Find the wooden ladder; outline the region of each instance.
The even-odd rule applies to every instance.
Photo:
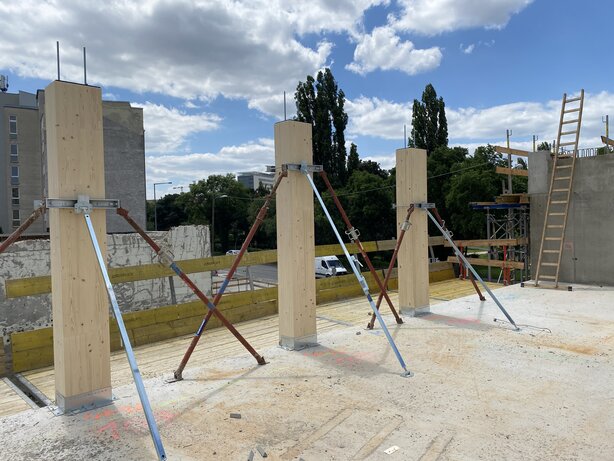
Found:
[[[554,159],[545,216],[535,280],[536,287],[542,281],[553,282],[558,287],[560,266],[572,188],[582,118],[584,98],[584,90],[582,89],[579,96],[568,98],[566,93],[563,97],[558,134],[553,155]],[[568,147],[572,147],[571,151]]]

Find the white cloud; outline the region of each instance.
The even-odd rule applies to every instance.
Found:
[[[532,135],[537,135],[540,141],[552,142],[557,135],[561,103],[558,99],[544,102],[519,102],[483,108],[466,107],[462,108],[454,108],[446,107],[450,144],[474,148],[480,145],[505,143],[505,129],[512,129],[512,147],[532,150]],[[396,103],[376,98],[361,97],[347,102],[347,109],[350,119],[348,130],[352,137],[369,136],[385,139],[402,139],[403,124],[407,124],[409,132],[411,128],[411,102]],[[580,141],[581,147],[596,147],[601,146],[600,136],[605,132],[601,116],[614,113],[614,93],[604,91],[594,94],[586,93],[585,99]]]
[[[350,70],[363,75],[378,69],[387,70],[399,70],[413,76],[439,67],[442,57],[441,50],[437,47],[425,49],[416,49],[411,41],[402,41],[391,28],[386,26],[373,29],[372,33],[361,36],[355,49],[353,62],[345,67]]]
[[[427,35],[433,35],[456,30],[482,27],[492,29],[500,29],[506,26],[512,15],[517,14],[533,1],[531,0],[397,0],[401,7],[401,13],[389,16],[389,22],[395,29],[410,32],[414,32]]]
[[[146,160],[147,170],[148,196],[154,196],[150,186],[154,182],[172,181],[174,185],[187,185],[195,181],[204,179],[213,174],[219,174],[236,173],[244,171],[264,171],[266,166],[274,164],[274,140],[269,138],[263,138],[243,144],[224,147],[215,153],[197,153],[174,155],[148,156]],[[171,192],[170,187],[167,192]]]
[[[343,33],[355,36],[361,32],[364,12],[374,5],[387,4],[389,0],[343,0],[332,2],[325,0],[250,0],[241,1],[211,0],[195,2],[187,0],[127,0],[112,2],[87,2],[80,0],[21,0],[17,2],[4,2],[0,19],[0,55],[2,59],[0,66],[23,77],[50,79],[55,77],[55,40],[61,41],[62,79],[82,81],[82,45],[88,48],[88,79],[90,83],[127,89],[137,92],[153,92],[189,100],[210,100],[220,95],[233,99],[245,99],[253,107],[260,109],[268,107],[261,102],[286,90],[293,91],[298,81],[329,63],[332,44],[324,39],[312,46],[305,45],[299,40],[306,34]]]
[[[465,54],[471,54],[474,50],[476,45],[475,44],[471,44],[465,47],[462,43],[460,46],[460,50]]]
[[[350,136],[369,136],[380,137],[386,139],[403,139],[403,126],[407,124],[408,130],[411,128],[411,111],[412,103],[396,103],[376,98],[369,98],[362,96],[356,99],[346,101],[346,109],[349,119],[349,125],[347,129]]]
[[[189,114],[176,108],[172,108],[149,102],[144,104],[132,103],[132,107],[139,107],[143,108],[146,150],[146,154],[157,153],[173,153],[186,152],[190,147],[187,141],[190,135],[205,131],[211,131],[218,128],[222,119],[218,115],[209,113]]]

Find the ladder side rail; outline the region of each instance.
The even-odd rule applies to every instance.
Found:
[[[581,89],[580,97],[579,101],[580,103],[578,115],[578,123],[576,133],[575,142],[572,160],[572,164],[570,173],[569,186],[567,191],[567,195],[563,220],[563,225],[561,238],[559,246],[559,252],[557,260],[555,279],[555,286],[558,287],[561,260],[568,217],[574,176],[577,157],[583,110],[584,96],[584,89]]]
[[[554,183],[554,179],[556,174],[556,170],[558,162],[558,155],[555,151],[550,184],[547,198],[547,202],[541,240],[540,249],[537,266],[535,280],[536,286],[539,282],[539,277],[541,270],[541,265],[543,257],[546,234],[548,223],[550,211],[550,204],[552,196],[552,191]]]

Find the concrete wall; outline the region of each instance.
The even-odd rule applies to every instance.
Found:
[[[128,209],[132,218],[144,228],[146,227],[145,157],[144,150],[143,110],[139,108],[132,108],[128,102],[114,102],[104,101],[103,107],[104,146],[105,158],[105,185],[107,193],[107,198],[119,199],[123,208]],[[123,232],[132,232],[133,230],[120,215],[108,212],[107,223],[107,229],[108,233]]]
[[[577,159],[572,189],[571,199],[560,269],[560,281],[568,283],[577,283],[614,285],[614,246],[612,239],[614,224],[614,154]],[[529,192],[531,205],[530,228],[532,272],[534,277],[538,259],[553,161],[549,152],[529,153]]]
[[[27,240],[15,243],[4,253],[0,255],[0,334],[6,335],[11,332],[43,327],[51,324],[51,295],[35,296],[6,300],[4,283],[6,279],[18,279],[28,277],[50,275],[49,240]],[[173,303],[169,278],[118,284],[114,286],[120,307],[125,312],[145,309]],[[162,246],[170,249],[176,260],[210,257],[209,231],[207,226],[182,226],[166,232],[153,232],[149,234]],[[153,252],[143,239],[136,234],[108,235],[108,259],[110,267],[124,267],[157,262]],[[197,299],[178,277],[173,277],[177,304]],[[211,287],[210,273],[190,274],[190,276],[201,290],[210,293]]]

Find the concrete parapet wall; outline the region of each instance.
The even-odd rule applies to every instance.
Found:
[[[50,294],[7,299],[5,289],[5,280],[50,275],[49,240],[24,240],[16,243],[0,256],[0,334],[7,335],[13,332],[34,329],[51,325],[51,298]],[[197,299],[178,277],[173,277],[175,300],[172,296],[170,279],[163,278],[116,284],[115,289],[120,307],[125,312],[136,311],[156,306],[187,302]],[[153,232],[149,234],[162,246],[169,249],[177,260],[210,257],[209,234],[207,226],[181,226],[166,232]],[[124,267],[157,262],[154,252],[138,234],[116,234],[107,236],[109,268]],[[211,279],[209,272],[190,275],[196,284],[205,292],[210,292]]]
[[[614,226],[614,155],[602,155],[593,157],[577,158],[576,163],[570,205],[562,255],[559,280],[565,283],[600,284],[611,285],[614,280],[614,246],[611,238]],[[529,153],[529,191],[531,207],[530,214],[531,226],[530,230],[532,273],[534,278],[538,260],[547,202],[547,197],[552,171],[553,160],[549,152]]]

